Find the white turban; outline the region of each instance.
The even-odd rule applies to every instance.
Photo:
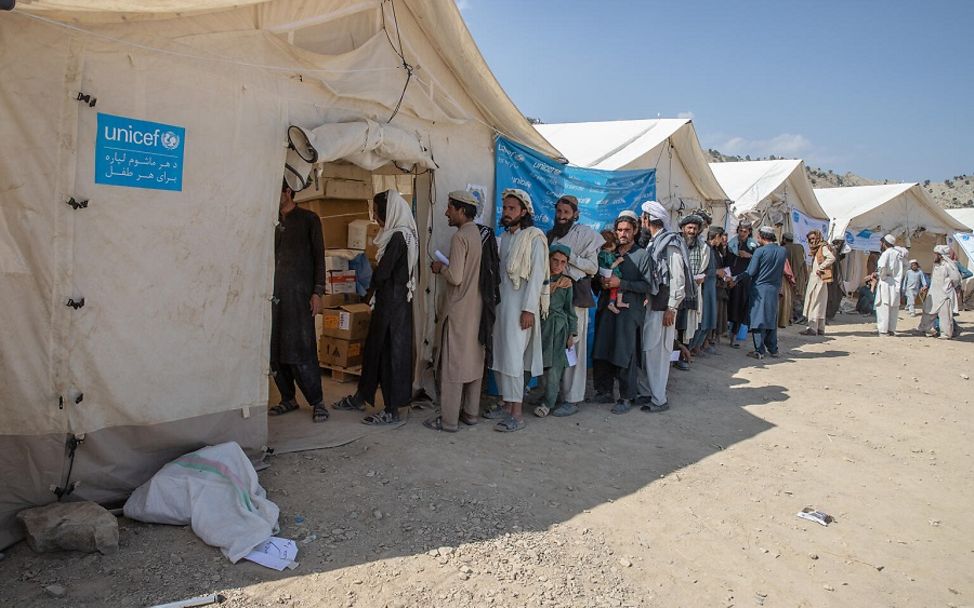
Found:
[[[890,234],[888,234],[883,237],[883,240],[888,244],[895,247],[896,241],[896,240],[894,236]]]
[[[502,196],[502,200],[509,196],[514,197],[521,201],[530,215],[534,216],[534,211],[532,201],[530,196],[525,190],[514,188],[508,188],[503,191]]]
[[[670,218],[669,213],[662,204],[654,200],[650,200],[642,203],[641,208],[642,212],[649,215],[650,219],[662,222],[665,230],[670,230]]]
[[[950,253],[950,249],[949,246],[942,244],[933,247],[933,252],[940,255],[944,257],[948,257]]]

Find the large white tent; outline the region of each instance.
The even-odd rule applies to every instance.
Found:
[[[731,214],[738,219],[748,218],[756,223],[781,224],[792,230],[789,209],[795,209],[812,218],[827,219],[827,214],[819,204],[806,173],[803,160],[774,160],[710,163],[711,170],[731,201]]]
[[[727,196],[712,174],[692,123],[689,119],[651,119],[642,120],[541,124],[535,125],[536,129],[573,164],[584,167],[608,170],[639,169],[655,169],[657,199],[676,214],[696,207],[708,209],[717,221],[723,219],[726,209]]]
[[[0,515],[0,548],[17,538],[12,517],[19,509],[56,500],[51,490],[79,482],[70,497],[104,501],[121,498],[174,456],[206,444],[232,440],[258,453],[267,441],[266,409],[274,230],[288,124],[318,130],[320,147],[337,160],[348,151],[327,136],[358,133],[357,153],[387,160],[391,171],[418,152],[434,170],[416,176],[416,210],[425,247],[445,249],[450,236],[442,211],[448,191],[478,183],[492,197],[494,136],[499,133],[557,158],[560,154],[534,130],[505,94],[481,57],[454,3],[431,0],[207,0],[33,0],[0,15],[0,317]],[[103,114],[179,126],[185,157],[180,191],[99,185],[95,177],[97,124]],[[429,325],[417,328],[419,344],[429,346]],[[419,309],[431,304],[418,297]]]
[[[923,268],[929,268],[933,259],[932,248],[937,244],[946,243],[947,234],[965,230],[965,226],[933,201],[918,183],[897,183],[893,184],[815,189],[815,194],[830,219],[830,239],[845,239],[847,232],[857,235],[864,231],[877,235],[892,234],[898,239],[898,243],[910,249],[910,256],[917,259]],[[847,290],[857,289],[865,271],[867,251],[856,251],[846,259],[844,270]]]

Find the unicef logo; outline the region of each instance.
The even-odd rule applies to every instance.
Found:
[[[846,236],[846,240],[849,245],[851,245],[856,242],[855,241],[855,237],[851,231],[847,231],[845,235]]]
[[[800,222],[800,216],[798,212],[793,212],[792,218],[793,222],[797,223]]]
[[[161,142],[163,147],[169,150],[173,150],[177,148],[180,144],[180,138],[177,134],[172,131],[167,131],[161,135]]]

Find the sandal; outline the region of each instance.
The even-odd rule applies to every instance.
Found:
[[[332,405],[333,409],[348,411],[365,411],[365,403],[356,403],[354,395],[347,395]]]
[[[479,423],[479,417],[467,414],[466,412],[462,412],[459,417],[460,422],[468,426],[472,426]]]
[[[362,423],[368,425],[377,426],[395,424],[400,423],[400,418],[384,410],[382,410],[374,414],[368,415],[361,420]]]
[[[514,432],[525,428],[526,424],[523,419],[519,420],[510,415],[508,417],[502,420],[495,425],[494,430],[500,432]]]
[[[443,425],[441,416],[437,416],[424,420],[422,424],[425,427],[435,431],[440,431],[454,433],[459,431],[456,428],[452,429],[448,428]]]
[[[536,417],[542,418],[547,417],[551,410],[545,405],[540,405],[534,408],[533,412]]]
[[[296,410],[300,407],[298,405],[294,400],[289,402],[283,402],[269,409],[268,414],[270,416],[277,416],[285,414]]]
[[[579,412],[579,408],[575,405],[570,403],[563,403],[551,411],[551,415],[557,417],[565,417],[573,415]]]
[[[505,408],[501,406],[496,406],[492,408],[485,411],[482,416],[484,418],[494,420],[502,420],[511,415],[510,414],[509,411]]]
[[[330,415],[326,407],[322,403],[317,405],[313,406],[312,419],[314,423],[319,423],[327,421]]]

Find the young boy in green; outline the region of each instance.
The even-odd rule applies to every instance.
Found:
[[[545,370],[545,386],[543,403],[534,409],[535,416],[544,417],[550,413],[555,416],[567,416],[578,412],[577,406],[565,403],[555,407],[561,385],[564,371],[568,366],[567,349],[571,348],[576,339],[577,319],[573,303],[573,289],[571,279],[563,275],[572,251],[567,246],[556,243],[549,248],[550,277],[549,281],[550,295],[549,314],[542,322],[543,363]]]

